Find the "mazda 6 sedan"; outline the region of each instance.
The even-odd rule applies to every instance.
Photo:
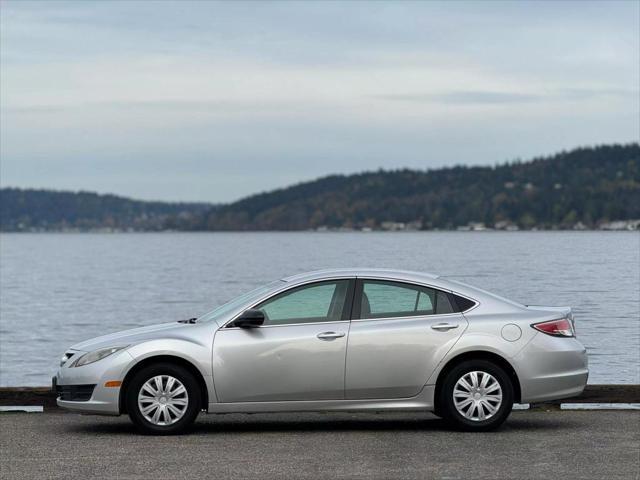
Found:
[[[477,431],[492,429],[506,421],[514,403],[531,403],[576,396],[584,390],[588,375],[586,350],[575,337],[574,321],[570,307],[525,306],[454,280],[423,273],[387,270],[361,269],[312,272],[279,280],[245,294],[199,318],[139,328],[96,338],[73,346],[65,353],[53,382],[58,405],[77,412],[116,415],[127,413],[141,432],[156,434],[178,433],[192,424],[201,410],[208,413],[322,411],[429,411],[446,419],[455,428]]]

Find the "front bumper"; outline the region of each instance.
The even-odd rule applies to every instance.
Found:
[[[555,337],[539,332],[513,360],[521,384],[521,403],[531,403],[562,399],[576,396],[581,394],[586,385],[588,377],[588,360],[585,347],[575,338]]]
[[[125,375],[135,359],[124,349],[104,359],[85,366],[70,368],[63,364],[52,381],[54,389],[59,386],[74,389],[83,385],[96,385],[88,400],[63,400],[59,395],[56,401],[59,407],[78,412],[109,415],[120,415],[120,387],[105,387],[106,382],[113,381],[123,381]]]

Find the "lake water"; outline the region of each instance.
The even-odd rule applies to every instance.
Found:
[[[73,343],[109,332],[200,315],[236,295],[276,278],[313,269],[353,266],[399,268],[449,275],[526,304],[573,306],[579,338],[588,348],[591,368],[590,383],[640,383],[640,234],[636,232],[476,232],[320,233],[292,233],[31,234],[0,234],[0,386],[48,385],[62,353]]]

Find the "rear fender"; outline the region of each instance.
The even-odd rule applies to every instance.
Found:
[[[537,332],[527,325],[523,326],[521,322],[516,322],[505,319],[492,319],[488,318],[468,318],[469,326],[453,348],[443,358],[427,381],[427,385],[435,385],[441,372],[450,361],[463,354],[476,351],[492,353],[503,358],[511,364],[515,371],[519,376],[518,365],[513,360],[516,355],[534,338]]]

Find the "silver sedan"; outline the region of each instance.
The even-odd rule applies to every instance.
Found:
[[[65,353],[53,382],[59,406],[79,412],[115,415],[126,413],[143,433],[166,434],[184,431],[202,410],[208,413],[310,411],[370,411],[397,410],[432,411],[459,429],[481,431],[495,428],[507,419],[514,403],[540,402],[580,395],[588,378],[586,349],[575,337],[574,321],[570,307],[525,306],[453,280],[423,273],[372,269],[319,271],[294,276],[268,284],[235,299],[199,318],[134,329],[100,337],[73,346]]]

